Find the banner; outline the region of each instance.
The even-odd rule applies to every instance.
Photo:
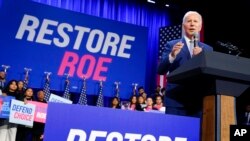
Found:
[[[54,94],[51,94],[49,100],[49,102],[62,103],[72,104],[73,102],[72,101],[59,96]]]
[[[2,96],[1,94],[0,99],[0,118],[9,118],[10,111],[11,101],[12,99],[16,99],[14,97],[10,96]]]
[[[51,79],[51,89],[56,90],[63,91],[65,79],[65,74],[70,74],[70,91],[79,93],[82,86],[81,79],[86,76],[87,88],[87,94],[97,94],[98,87],[98,83],[101,79],[104,83],[103,92],[104,96],[113,96],[114,86],[114,82],[118,81],[121,82],[120,91],[121,98],[129,98],[131,94],[132,83],[137,83],[143,87],[145,83],[146,71],[146,55],[148,32],[148,28],[121,22],[100,18],[42,4],[26,0],[4,0],[1,6],[0,13],[0,50],[1,48],[0,64],[12,66],[8,70],[8,79],[23,79],[24,75],[24,68],[27,67],[32,69],[29,75],[29,86],[37,88],[41,88],[45,79],[44,72],[52,72]],[[15,57],[10,59],[10,54]]]
[[[36,106],[35,112],[34,121],[44,123],[46,122],[47,108],[48,104],[46,103],[39,102],[35,101],[29,101],[27,102]]]
[[[57,140],[66,141],[72,141],[76,140],[83,141],[87,140],[92,141],[111,141],[115,140],[120,141],[140,141],[138,140],[147,141],[199,141],[200,127],[200,119],[198,118],[179,116],[145,112],[134,111],[114,109],[110,108],[105,108],[90,106],[74,105],[55,103],[48,103],[48,110],[45,128],[44,140],[47,141]]]
[[[24,104],[24,102],[22,101],[17,100],[13,99],[11,102],[10,112],[9,121],[9,122],[19,124],[30,126],[33,126],[34,117],[35,109],[35,105],[31,104]]]

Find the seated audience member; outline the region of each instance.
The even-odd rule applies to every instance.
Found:
[[[120,102],[118,97],[113,97],[111,101],[111,108],[117,109],[121,109]]]
[[[135,107],[136,109],[137,97],[134,95],[130,97],[129,108],[129,110],[136,110]]]
[[[164,110],[165,108],[163,104],[163,101],[162,96],[158,95],[157,97],[156,95],[156,101],[153,107],[153,108],[158,110],[161,111],[166,111]]]
[[[144,111],[148,112],[147,111],[155,110],[153,106],[154,102],[153,104],[153,100],[152,97],[148,97],[146,103],[146,108],[145,106]]]
[[[139,111],[143,111],[144,107],[146,107],[146,104],[144,99],[143,96],[138,96],[137,99],[136,110]]]

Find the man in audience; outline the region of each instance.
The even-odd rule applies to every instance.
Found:
[[[5,85],[6,79],[6,74],[2,69],[0,72],[0,90],[3,90]]]

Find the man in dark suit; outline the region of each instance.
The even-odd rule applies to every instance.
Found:
[[[182,38],[180,39],[174,40],[167,43],[160,63],[158,69],[158,74],[162,75],[168,73],[170,73],[192,58],[204,51],[213,51],[213,48],[206,44],[199,41],[199,34],[201,30],[202,26],[202,17],[198,12],[194,11],[189,11],[184,15],[182,25]],[[201,106],[194,102],[198,100],[196,97],[188,97],[187,95],[194,92],[194,90],[189,89],[189,87],[179,85],[175,84],[167,83],[166,90],[166,94],[164,99],[166,108],[166,114],[187,115],[194,115],[198,111]]]
[[[6,74],[3,70],[0,70],[0,90],[3,90],[5,85],[6,79],[5,80]]]

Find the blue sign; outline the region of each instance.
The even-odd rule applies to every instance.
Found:
[[[0,19],[0,46],[1,52],[0,61],[0,65],[9,65],[8,74],[8,79],[23,79],[25,74],[24,68],[31,68],[29,79],[29,85],[35,88],[39,88],[43,87],[45,78],[44,71],[52,72],[51,79],[51,89],[60,91],[64,90],[64,85],[66,77],[65,74],[70,74],[69,78],[71,87],[70,91],[75,92],[80,92],[82,85],[82,77],[87,78],[87,94],[97,94],[99,81],[104,81],[103,92],[104,96],[114,96],[114,82],[117,81],[121,82],[120,89],[120,96],[123,98],[128,98],[132,90],[132,82],[144,86],[146,74],[146,53],[148,32],[148,28],[101,18],[50,6],[26,0],[6,0],[1,4]]]
[[[15,97],[9,96],[0,96],[0,118],[9,118],[10,112],[11,100],[14,99],[15,99]]]
[[[156,113],[152,113],[136,111],[132,111],[117,109],[106,108],[90,106],[74,105],[65,104],[57,103],[49,103],[44,136],[46,141],[60,140],[65,141],[84,140],[95,141],[95,140],[102,141],[112,141],[117,139],[117,141],[130,140],[137,141],[141,140],[144,141],[148,140],[153,141],[199,141],[200,123],[200,119],[198,118],[170,115]]]

